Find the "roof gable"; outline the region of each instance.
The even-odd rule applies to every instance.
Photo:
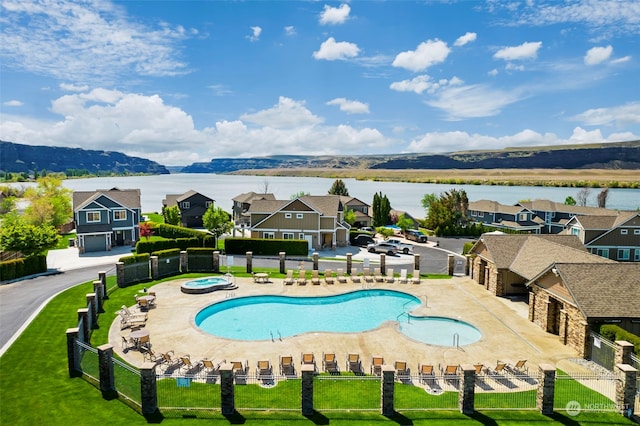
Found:
[[[109,204],[113,203],[112,206],[120,206],[131,209],[141,209],[140,194],[140,189],[125,189],[123,190],[116,188],[108,190],[84,191],[75,191],[73,194],[73,210],[76,211],[83,209],[90,201],[98,200],[102,197],[106,197],[110,202]],[[100,203],[105,205],[105,202]]]

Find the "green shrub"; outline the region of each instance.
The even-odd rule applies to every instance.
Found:
[[[599,331],[602,336],[609,340],[613,341],[620,340],[624,340],[634,345],[634,351],[636,355],[640,355],[640,337],[616,325],[610,324],[606,324],[601,326]]]
[[[138,254],[123,257],[119,258],[118,261],[124,263],[125,265],[129,265],[137,263],[147,262],[148,264],[150,256],[148,253],[136,253]]]
[[[46,272],[47,268],[46,259],[46,255],[35,255],[29,257],[0,262],[0,281],[8,281],[30,275]]]
[[[218,272],[214,271],[213,258],[213,252],[216,250],[212,248],[187,248],[187,267],[189,272]]]
[[[288,255],[308,255],[308,244],[306,240],[278,239],[241,238],[240,238],[225,238],[225,253],[243,255],[247,252],[251,252],[255,255],[278,255],[279,252],[284,252]]]

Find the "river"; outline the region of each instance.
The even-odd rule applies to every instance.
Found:
[[[318,195],[326,194],[335,180],[331,178],[254,176],[211,174],[170,174],[166,175],[90,178],[65,180],[62,185],[73,190],[90,191],[117,187],[123,189],[141,189],[142,211],[146,213],[162,211],[162,201],[167,194],[181,194],[190,190],[194,190],[214,199],[216,205],[231,213],[233,197],[246,192],[264,192],[265,188],[279,199],[290,199],[292,195],[302,192]],[[512,205],[523,199],[546,199],[562,203],[569,196],[576,198],[579,188],[511,186],[466,185],[367,181],[342,178],[350,195],[372,205],[374,193],[380,192],[388,197],[393,209],[407,212],[417,218],[422,218],[426,215],[420,203],[424,195],[433,193],[437,195],[452,189],[464,189],[470,201],[485,199],[497,201],[503,204]],[[607,204],[607,208],[623,210],[637,210],[640,206],[640,189],[610,189]],[[592,189],[588,205],[595,206],[599,189]]]

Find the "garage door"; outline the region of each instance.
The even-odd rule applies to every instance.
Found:
[[[85,252],[90,252],[105,251],[107,250],[106,245],[106,235],[93,235],[91,236],[85,236],[84,239]]]

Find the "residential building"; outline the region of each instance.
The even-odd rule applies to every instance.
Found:
[[[163,209],[169,207],[176,206],[180,209],[181,226],[191,228],[203,228],[203,217],[208,208],[214,204],[215,200],[200,193],[193,190],[189,190],[183,194],[168,194],[163,201]]]
[[[516,231],[522,233],[528,233],[537,234],[541,233],[543,223],[531,210],[520,205],[506,205],[490,200],[477,200],[468,203],[467,217],[473,222],[478,223],[501,230]]]
[[[239,226],[250,226],[250,218],[248,213],[247,213],[253,201],[258,200],[269,200],[273,201],[276,199],[273,193],[263,193],[247,192],[239,195],[233,198],[232,214],[234,223]]]
[[[520,206],[530,211],[541,225],[540,232],[547,234],[554,234],[562,232],[571,218],[577,215],[588,216],[602,216],[615,215],[617,211],[604,208],[600,208],[565,204],[541,199],[517,203],[516,206]]]
[[[343,217],[344,207],[339,196],[335,195],[313,196],[309,195],[290,200],[279,200],[257,199],[253,200],[247,212],[250,218],[251,238],[292,239],[308,240],[309,250],[317,250],[347,245],[350,226],[345,222]]]
[[[108,190],[84,191],[77,191],[73,193],[73,210],[75,226],[77,234],[76,243],[80,253],[104,251],[110,250],[113,246],[132,245],[139,240],[139,225],[141,214],[140,189],[123,189],[113,188]]]
[[[340,196],[340,199],[346,211],[348,209],[354,211],[356,219],[352,226],[358,228],[367,227],[371,226],[372,222],[371,207],[370,205],[362,201],[357,198],[349,196]]]

